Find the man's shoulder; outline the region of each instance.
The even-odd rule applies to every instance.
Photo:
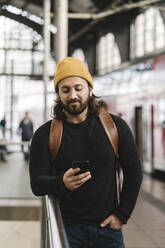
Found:
[[[119,121],[121,118],[118,116],[111,113],[108,114],[112,117],[113,121]]]
[[[111,117],[116,126],[120,125],[121,122],[125,122],[122,118],[116,115],[109,112],[106,113],[109,114]],[[98,121],[99,120],[99,116],[97,116]]]
[[[122,130],[129,127],[128,126],[128,125],[124,119],[118,116],[111,113],[109,113],[112,118],[112,119],[114,122],[119,132],[119,129]]]
[[[126,130],[124,129],[128,128],[128,124],[124,121],[126,120],[122,120],[124,119],[114,114],[107,112],[107,115],[108,113],[111,117],[119,133],[120,133],[121,130]],[[98,116],[98,120],[99,122],[99,118]],[[101,123],[100,124],[101,126]]]
[[[49,121],[43,124],[39,127],[37,129],[34,134],[34,136],[44,136],[49,134],[51,123],[52,120],[49,120]]]
[[[125,120],[122,119],[122,118],[114,114],[110,113],[108,113],[111,117],[116,126],[120,126],[120,123]]]
[[[116,115],[110,113],[111,116],[115,124],[119,134],[120,139],[122,137],[127,137],[131,135],[132,137],[132,132],[131,128],[127,122],[122,118]]]

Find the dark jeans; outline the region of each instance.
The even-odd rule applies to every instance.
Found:
[[[123,236],[122,231],[121,229],[114,229],[109,226],[103,227],[105,228],[99,227],[97,227],[89,225],[77,224],[69,222],[65,222],[65,228],[67,236],[70,246],[70,248],[125,248],[123,240]]]
[[[0,145],[0,161],[6,161],[5,156],[6,152],[7,154],[7,150],[6,146],[2,145]]]

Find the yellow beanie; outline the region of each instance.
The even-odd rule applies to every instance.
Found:
[[[89,72],[83,62],[75,58],[69,57],[67,57],[65,58],[59,62],[58,63],[55,70],[54,84],[55,92],[57,88],[57,84],[63,79],[69,77],[80,77],[88,81],[88,82],[93,89],[93,82],[91,74]]]

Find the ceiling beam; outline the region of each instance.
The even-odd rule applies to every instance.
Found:
[[[144,9],[151,8],[159,9],[160,10],[165,11],[165,6],[157,5],[148,5],[143,7]]]
[[[111,15],[116,14],[120,12],[127,11],[131,9],[138,8],[142,8],[147,5],[149,4],[158,3],[156,2],[161,2],[161,0],[144,0],[139,2],[133,3],[125,4],[121,6],[117,7],[107,10],[103,11],[99,13],[68,13],[68,18],[73,19],[98,19],[106,17]]]
[[[147,5],[157,3],[162,1],[158,0],[142,0],[144,1],[139,1],[135,3],[131,3],[122,5],[123,6],[112,8],[114,9],[109,9],[99,13],[95,14],[92,13],[88,15],[90,15],[90,19],[94,19],[93,20],[76,33],[71,36],[69,40],[70,43],[76,40],[86,33],[89,30],[104,18],[108,16],[109,16],[122,12],[128,11],[135,8],[142,8]],[[84,13],[69,13],[68,16],[69,18],[73,18],[75,14],[75,17],[81,14],[81,15]],[[85,13],[86,16],[87,17],[87,14]]]
[[[25,17],[24,17],[21,15],[17,15],[8,11],[4,9],[1,9],[0,12],[0,14],[4,16],[19,22],[24,24],[28,26],[34,30],[41,35],[42,35],[42,25],[41,25],[30,20]]]

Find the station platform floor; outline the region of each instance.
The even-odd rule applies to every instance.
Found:
[[[0,248],[15,248],[19,247],[28,248],[40,248],[40,217],[38,213],[41,206],[41,199],[34,196],[31,191],[29,182],[28,163],[24,162],[22,153],[14,153],[7,156],[7,162],[0,162]],[[154,179],[149,176],[144,174],[143,181],[138,200],[134,211],[131,218],[123,228],[125,244],[126,248],[165,248],[165,183]]]

